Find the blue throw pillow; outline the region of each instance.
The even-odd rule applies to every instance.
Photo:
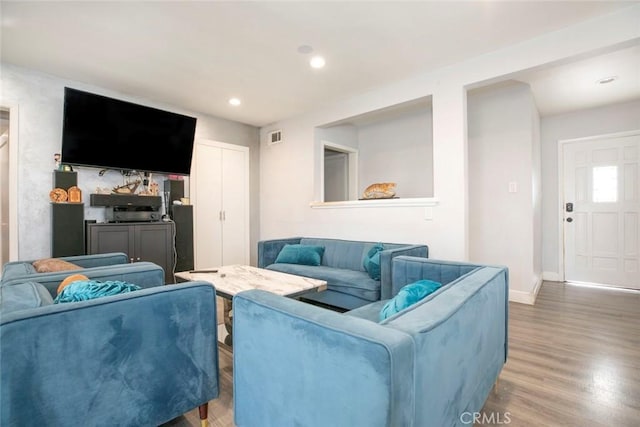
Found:
[[[389,317],[407,308],[421,300],[440,288],[443,284],[429,280],[420,280],[413,283],[408,284],[401,288],[397,295],[386,303],[383,307],[380,313],[380,321],[384,320]]]
[[[54,303],[60,303],[82,301],[96,298],[124,293],[142,289],[140,286],[120,281],[109,281],[101,282],[93,280],[79,280],[71,283],[64,287],[54,300]]]
[[[363,267],[368,273],[371,278],[375,280],[380,280],[381,276],[380,265],[380,251],[384,250],[384,246],[380,242],[371,248],[368,252],[363,261]]]
[[[297,244],[286,244],[282,249],[276,258],[275,263],[297,264],[314,266],[318,266],[321,264],[321,260],[325,250],[324,246],[307,245]]]

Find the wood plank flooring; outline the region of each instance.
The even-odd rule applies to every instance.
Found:
[[[509,345],[508,360],[501,374],[497,389],[489,395],[476,426],[484,425],[537,426],[602,426],[631,427],[640,425],[640,293],[579,287],[555,282],[544,282],[534,306],[510,302]],[[232,356],[226,349],[220,349],[220,397],[210,402],[208,424],[212,427],[233,427]],[[197,409],[162,426],[180,427],[199,426]]]

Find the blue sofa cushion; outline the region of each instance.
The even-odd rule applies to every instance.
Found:
[[[443,285],[441,283],[424,279],[406,285],[402,287],[396,296],[392,298],[385,304],[380,312],[379,320],[382,321],[407,308],[421,300],[437,290]]]
[[[296,244],[287,244],[282,249],[276,258],[275,263],[296,264],[315,266],[320,266],[322,258],[325,249],[324,246]]]
[[[52,304],[53,300],[47,289],[39,283],[35,282],[26,282],[12,285],[0,286],[0,313],[5,314],[19,310],[35,308]]]
[[[31,263],[27,262],[20,263],[16,262],[11,262],[13,263],[8,263],[3,266],[2,279],[3,282],[18,277],[34,274],[36,273],[35,267]]]
[[[106,296],[121,294],[142,289],[140,286],[121,281],[107,281],[103,282],[92,280],[79,280],[71,283],[63,288],[59,295],[55,298],[54,303],[59,303],[83,301]]]
[[[327,281],[327,288],[334,291],[359,297],[368,301],[375,301],[380,299],[380,282],[370,278],[366,272],[322,266],[310,266],[294,264],[272,264],[266,267],[268,269]]]
[[[371,278],[375,280],[380,280],[381,273],[380,268],[380,251],[384,250],[384,246],[380,243],[379,243],[370,248],[363,262],[363,266],[368,273]]]
[[[344,315],[355,317],[371,321],[377,323],[380,321],[380,313],[383,307],[389,300],[385,298],[385,300],[376,301],[345,312],[344,311]]]

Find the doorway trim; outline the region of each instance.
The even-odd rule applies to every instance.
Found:
[[[19,146],[18,142],[19,132],[19,124],[18,105],[0,98],[0,109],[10,112],[9,113],[9,187],[9,261],[16,261],[19,257],[18,232],[18,202],[17,198],[18,192],[18,152]]]
[[[566,143],[586,142],[599,139],[606,139],[640,135],[640,129],[635,130],[610,133],[577,138],[558,140],[558,210],[555,215],[558,215],[558,246],[559,250],[558,257],[558,281],[565,282],[565,253],[564,230],[564,147]]]
[[[358,150],[352,147],[331,142],[322,139],[321,144],[320,160],[321,158],[320,177],[320,190],[321,202],[325,202],[324,179],[324,168],[325,170],[324,157],[325,149],[328,149],[347,154],[348,169],[347,184],[348,201],[358,200]]]

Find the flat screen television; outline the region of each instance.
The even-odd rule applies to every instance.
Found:
[[[196,122],[196,118],[65,87],[63,121],[61,161],[65,164],[110,169],[129,170],[166,174],[189,175],[191,166]]]

